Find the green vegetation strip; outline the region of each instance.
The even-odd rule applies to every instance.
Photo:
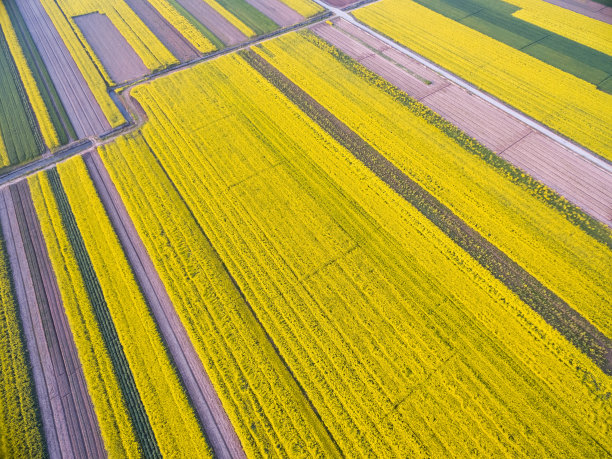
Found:
[[[44,102],[50,115],[51,120],[60,140],[60,144],[64,145],[68,143],[70,138],[77,139],[76,133],[63,104],[60,99],[54,84],[21,14],[14,0],[6,0],[5,6],[27,61],[28,66],[31,70]]]
[[[205,37],[214,45],[217,50],[221,50],[225,47],[224,43],[196,18],[176,0],[168,0],[169,3],[186,19]]]
[[[274,21],[265,15],[256,8],[244,0],[217,0],[223,7],[239,19],[243,23],[251,29],[258,35],[260,35],[272,32],[278,29],[279,27]]]
[[[19,73],[12,56],[2,29],[0,27],[0,127],[8,155],[11,164],[17,164],[29,160],[41,154],[44,148],[42,137],[33,111],[20,78]]]
[[[109,311],[100,285],[64,189],[57,171],[54,167],[46,172],[59,208],[63,224],[75,254],[76,259],[84,280],[85,286],[95,314],[98,325],[111,359],[116,375],[130,415],[139,444],[145,457],[162,457],[137,388],[130,368]]]
[[[17,304],[13,282],[10,273],[5,242],[0,228],[0,388],[0,457],[25,457],[34,458],[47,456],[39,409],[31,372],[28,353]]]
[[[570,222],[588,234],[596,240],[612,249],[612,233],[608,227],[565,199],[557,193],[510,163],[466,134],[457,127],[418,101],[412,98],[377,74],[362,65],[335,47],[325,42],[308,30],[300,33],[318,47],[333,56],[350,71],[384,91],[400,103],[441,131],[467,151],[479,157],[504,177],[529,192],[530,194],[559,212]]]
[[[609,358],[612,353],[612,341],[602,333],[587,320],[525,270],[459,218],[448,208],[394,165],[341,121],[280,72],[261,57],[249,49],[240,52],[241,56],[255,69],[324,130],[343,146],[392,189],[418,210],[494,276],[504,284],[568,340],[595,362],[607,374],[612,376],[612,362]]]
[[[598,86],[600,90],[610,93],[610,88],[606,85],[602,86],[601,83],[612,74],[612,57],[601,52],[511,15],[520,8],[500,0],[413,0],[421,5],[521,51],[557,68]]]

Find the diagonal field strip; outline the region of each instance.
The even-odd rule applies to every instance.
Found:
[[[99,327],[110,356],[114,370],[130,416],[134,421],[134,430],[143,454],[147,457],[162,457],[147,414],[144,407],[131,370],[104,297],[102,290],[71,208],[66,194],[60,179],[57,169],[50,169],[47,173],[51,187],[59,208],[62,220],[80,270],[85,280],[84,284],[95,312]]]
[[[608,375],[612,375],[612,340],[603,334],[592,324],[553,292],[548,289],[529,273],[463,221],[448,208],[427,191],[405,174],[331,113],[264,59],[251,50],[239,52],[242,57],[301,110],[350,152],[392,189],[417,209],[496,278],[502,282],[523,301],[588,357]]]

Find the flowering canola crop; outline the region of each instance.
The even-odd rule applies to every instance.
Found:
[[[612,95],[599,90],[593,85],[480,33],[409,0],[385,0],[355,11],[354,16],[404,45],[522,111],[528,115],[608,159],[612,159],[612,111],[608,109],[612,104]]]

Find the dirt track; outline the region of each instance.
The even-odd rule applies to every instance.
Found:
[[[180,4],[227,46],[235,45],[248,39],[244,34],[209,5],[202,0],[178,0]]]
[[[110,126],[88,85],[67,48],[39,0],[16,0],[17,4],[54,83],[58,93],[79,138],[103,133],[110,130]]]
[[[180,62],[186,62],[197,58],[201,55],[194,46],[173,26],[146,0],[125,0],[126,2],[145,24],[166,47]]]
[[[74,18],[75,22],[80,29],[89,44],[115,83],[121,83],[140,78],[150,72],[142,60],[115,26],[106,15],[95,12]]]
[[[305,18],[295,11],[283,3],[278,0],[245,0],[250,4],[256,8],[271,19],[277,24],[282,27],[287,27],[302,22]]]
[[[51,457],[105,457],[106,454],[95,414],[86,386],[81,366],[44,241],[30,196],[27,180],[0,191],[0,212],[18,301],[31,361],[35,386],[40,406],[44,432]]]
[[[184,327],[179,318],[160,278],[142,242],[110,177],[97,153],[86,153],[84,159],[93,181],[132,268],[139,285],[152,311],[161,333],[188,393],[190,399],[198,415],[207,437],[216,456],[222,458],[238,458],[245,457],[240,442]]]
[[[496,153],[539,180],[597,219],[612,227],[612,193],[609,185],[612,181],[612,174],[567,149],[486,101],[468,92],[404,54],[387,46],[381,41],[342,19],[334,19],[334,26],[324,23],[311,27],[312,31],[390,82],[412,97],[418,100]],[[595,186],[594,177],[607,186]]]

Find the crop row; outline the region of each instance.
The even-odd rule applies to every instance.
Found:
[[[54,0],[40,0],[44,8],[63,41],[92,92],[103,113],[112,127],[116,127],[124,123],[125,121],[121,113],[111,98],[107,91],[107,86],[105,81],[98,70],[103,68],[100,63],[96,66],[91,59],[95,59],[95,54],[91,54],[91,58],[87,51],[81,43],[72,26],[58,5]]]
[[[3,3],[14,32],[17,37],[17,42],[11,45],[13,49],[17,49],[17,43],[25,56],[27,66],[35,80],[36,86],[41,96],[61,145],[68,143],[70,136],[74,140],[77,136],[46,67],[20,12],[14,0],[9,0]],[[34,109],[39,111],[38,102],[33,102]],[[52,144],[46,138],[48,147],[52,148]],[[28,72],[19,70],[22,75]],[[37,114],[39,121],[42,116]],[[17,58],[18,65],[22,65]],[[13,51],[14,55],[20,53]],[[9,45],[11,39],[9,35]]]
[[[200,427],[176,372],[167,353],[152,315],[139,288],[116,235],[107,216],[81,157],[78,157],[58,166],[58,171],[76,222],[97,277],[107,306],[131,370],[162,455],[167,456],[178,450],[190,456],[204,455],[208,449]]]
[[[52,121],[33,74],[28,65],[27,61],[12,24],[4,3],[0,3],[0,26],[4,33],[5,38],[18,70],[20,76],[39,124],[42,136],[47,146],[52,149],[59,145],[59,139]]]
[[[341,451],[348,455],[375,453],[381,455],[410,451],[433,454],[468,454],[473,447],[489,454],[527,450],[535,454],[578,447],[595,452],[600,446],[582,437],[581,426],[589,423],[598,439],[604,443],[606,409],[576,373],[575,358],[600,381],[607,381],[601,371],[411,205],[398,196],[239,57],[229,56],[135,89],[133,93],[150,116],[142,132],[149,147],[170,179],[173,184],[210,241]],[[103,156],[135,220],[143,203],[124,191],[142,181],[140,173],[127,184],[121,155],[108,146]],[[404,137],[410,139],[431,136],[435,144],[422,153],[433,157],[445,135],[427,127]],[[417,118],[409,118],[399,110],[397,122],[422,129]],[[333,67],[320,67],[328,78],[344,70]],[[315,52],[299,57],[319,64]],[[362,93],[345,102],[354,111],[354,101],[364,98]],[[143,145],[132,154],[144,158],[148,152]],[[148,250],[163,250],[168,244],[159,242]],[[388,129],[377,126],[382,135],[391,135]],[[592,421],[590,410],[602,415]],[[178,85],[184,90],[178,95],[172,91]],[[545,337],[533,332],[544,329]]]
[[[38,156],[43,151],[43,143],[39,128],[16,65],[11,54],[2,26],[0,28],[0,130],[6,156],[0,156],[0,167],[12,164],[17,164]]]
[[[536,0],[504,0],[521,8],[512,15],[562,36],[563,36],[606,54],[612,55],[612,25],[583,15],[553,4]]]
[[[194,46],[199,52],[204,53],[214,51],[215,47],[209,38],[200,30],[176,8],[176,3],[172,4],[172,0],[150,0],[151,5]]]
[[[41,174],[32,184],[33,194],[47,243],[54,246],[50,253],[56,270],[61,269],[62,262],[73,271],[72,282],[58,275],[62,299],[72,308],[82,310],[69,312],[73,329],[107,449],[115,454],[134,456],[139,445],[143,453],[150,455],[169,454],[174,451],[188,451],[204,454],[208,449],[197,420],[166,352],[156,327],[89,177],[81,158],[63,165],[59,173],[50,173],[48,178]],[[64,260],[57,260],[58,240],[69,246],[63,249]]]
[[[86,47],[90,56],[95,59],[97,66],[110,86],[114,83],[101,63],[97,59],[87,40],[72,17],[95,12],[106,15],[142,60],[149,70],[155,70],[167,67],[178,62],[170,52],[149,29],[129,6],[122,0],[109,1],[89,0],[76,2],[61,0],[57,3],[64,13],[81,44]]]
[[[276,453],[282,455],[329,455],[334,449],[323,427],[309,407],[292,378],[278,357],[249,308],[191,213],[142,138],[139,136],[127,139],[121,139],[100,149],[100,154],[157,269],[198,354],[249,457]],[[155,142],[163,146],[163,139],[156,137]]]
[[[273,54],[263,56],[358,134],[460,217],[590,320],[607,335],[612,331],[612,319],[602,306],[612,294],[606,279],[612,251],[609,242],[609,230],[604,229],[592,236],[568,221],[565,215],[543,199],[538,199],[514,177],[510,169],[502,166],[495,155],[488,157],[473,154],[469,147],[474,141],[460,142],[453,138],[449,129],[432,119],[431,111],[416,101],[402,103],[401,92],[392,90],[392,86],[350,59],[343,59],[335,49],[310,34],[297,34],[268,43],[263,48]]]
[[[18,313],[18,308],[13,289],[4,240],[0,228],[0,457],[24,457],[37,458],[44,457],[46,452],[33,382],[31,376],[26,345]]]
[[[367,23],[390,37],[545,124],[607,158],[612,158],[612,152],[609,147],[612,142],[612,115],[607,108],[612,102],[612,95],[600,91],[593,85],[544,63],[539,60],[432,11],[412,1],[387,0],[358,10],[354,14],[358,19]]]

